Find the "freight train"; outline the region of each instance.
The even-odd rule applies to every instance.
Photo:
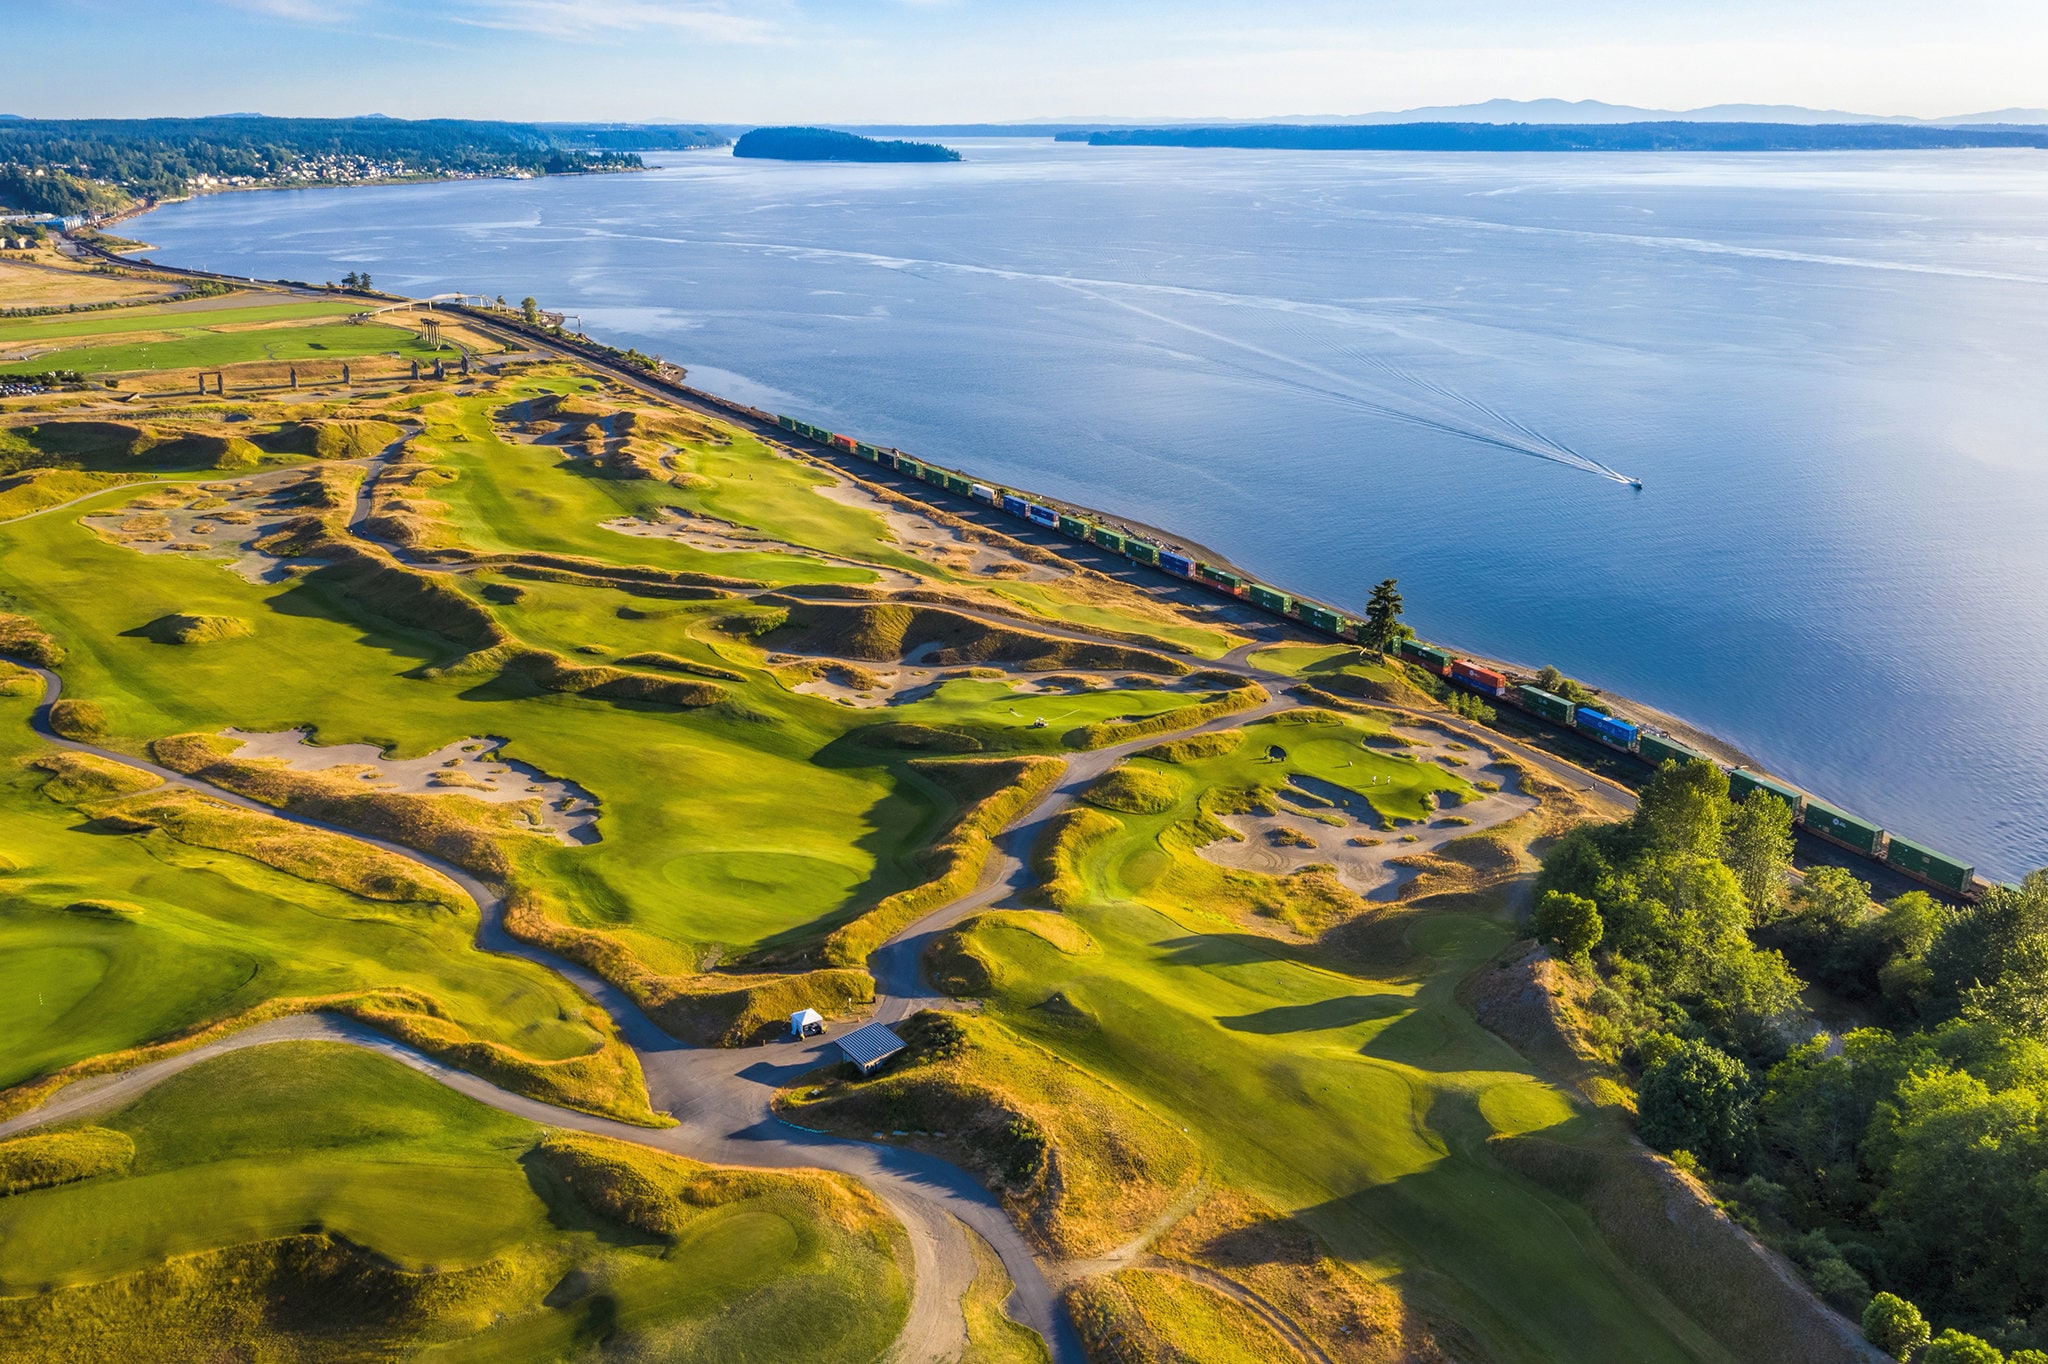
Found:
[[[757,413],[791,432],[986,505],[1025,522],[1120,555],[1321,633],[1349,642],[1370,643],[1367,623],[1250,579],[1232,569],[1203,561],[1182,550],[1008,489],[785,416]],[[1396,656],[1465,689],[1508,704],[1540,720],[1583,735],[1656,768],[1668,761],[1714,761],[1705,754],[1585,703],[1576,703],[1494,669],[1413,638],[1395,643]],[[1787,803],[1797,824],[1822,839],[1952,895],[1973,899],[1987,888],[1972,866],[1897,836],[1758,773],[1739,767],[1729,771],[1731,794],[1739,799],[1758,789]]]

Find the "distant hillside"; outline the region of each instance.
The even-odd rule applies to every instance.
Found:
[[[734,145],[733,156],[750,158],[815,161],[882,162],[934,162],[962,160],[958,151],[933,143],[873,139],[839,131],[810,127],[760,128],[743,134]]]
[[[1283,125],[1116,130],[1058,134],[1058,141],[1085,141],[1091,145],[1263,149],[1541,152],[1596,151],[1701,151],[1772,152],[1847,150],[1906,150],[2014,147],[2048,148],[2048,128],[1960,128],[1888,124],[1807,125],[1770,123],[1671,121],[1621,124],[1536,124],[1428,123],[1337,126]]]

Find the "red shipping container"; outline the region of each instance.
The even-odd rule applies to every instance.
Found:
[[[1497,696],[1504,696],[1508,680],[1502,673],[1460,659],[1453,661],[1451,668],[1452,677]]]

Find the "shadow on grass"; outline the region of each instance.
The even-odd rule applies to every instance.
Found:
[[[1280,1006],[1242,1015],[1218,1017],[1216,1022],[1233,1031],[1270,1035],[1345,1028],[1364,1022],[1392,1017],[1412,1009],[1413,1001],[1403,996],[1383,995],[1346,995],[1306,1004]]]

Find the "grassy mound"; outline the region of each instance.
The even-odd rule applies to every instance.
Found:
[[[1069,1304],[1091,1361],[1108,1364],[1303,1364],[1304,1356],[1254,1312],[1215,1289],[1167,1270],[1128,1269],[1082,1282],[1069,1293]]]
[[[716,1170],[592,1137],[550,1136],[383,1058],[351,1047],[300,1043],[259,1047],[214,1058],[166,1080],[102,1122],[135,1153],[129,1170],[0,1198],[0,1338],[9,1361],[136,1360],[394,1361],[436,1356],[453,1344],[464,1360],[584,1359],[600,1339],[611,1359],[798,1359],[853,1364],[878,1358],[905,1319],[909,1252],[902,1233],[860,1187],[835,1175]]]
[[[1072,808],[1056,816],[1047,825],[1033,851],[1032,864],[1044,901],[1056,909],[1067,909],[1085,900],[1085,887],[1079,872],[1080,859],[1090,850],[1125,833],[1123,821],[1094,809]]]
[[[1133,1237],[1199,1177],[1199,1157],[1186,1135],[1108,1084],[988,1019],[925,1011],[898,1028],[912,1052],[877,1077],[785,1091],[779,1101],[796,1121],[851,1134],[901,1130],[925,1131],[933,1149],[983,1177],[1029,1234],[1052,1253],[1073,1258],[1099,1254]]]
[[[942,840],[919,859],[919,871],[927,877],[921,883],[882,900],[873,909],[835,930],[825,942],[825,959],[840,967],[859,967],[877,947],[927,913],[965,894],[974,884],[993,849],[993,837],[1037,800],[1064,772],[1064,764],[1054,758],[1026,757],[1010,759],[913,760],[911,769],[965,805],[963,814]]]
[[[202,644],[252,635],[253,628],[248,621],[237,617],[216,615],[175,613],[160,617],[136,629],[132,633],[161,644],[180,645]]]
[[[91,1126],[0,1141],[0,1197],[126,1171],[134,1158],[134,1144],[124,1132]]]
[[[1186,666],[1148,650],[1058,638],[993,624],[932,606],[897,603],[843,604],[777,598],[787,609],[784,622],[759,638],[763,647],[790,652],[815,653],[867,661],[896,661],[932,645],[924,660],[937,668],[992,662],[1008,663],[1027,670],[1127,671],[1176,676],[1187,672]]]
[[[1000,967],[976,946],[976,933],[987,928],[1008,928],[1032,934],[1070,956],[1086,956],[1100,950],[1087,930],[1065,915],[1033,911],[993,911],[976,915],[933,939],[924,952],[927,974],[936,988],[953,997],[978,997],[992,992]]]
[[[130,901],[99,898],[74,900],[63,906],[64,912],[89,918],[122,922],[131,922],[141,919],[146,912],[142,906]]]
[[[909,722],[894,722],[865,726],[857,732],[859,741],[869,746],[886,749],[954,753],[968,753],[980,751],[984,746],[981,738],[949,728]]]
[[[88,754],[64,751],[39,755],[29,760],[28,767],[51,774],[41,787],[43,794],[62,804],[74,805],[84,801],[129,795],[159,785],[159,779],[122,764]]]
[[[512,806],[491,804],[457,794],[430,795],[362,791],[360,782],[323,773],[298,772],[277,763],[235,758],[232,742],[210,734],[187,734],[158,739],[151,744],[152,756],[163,765],[265,803],[390,840],[443,858],[479,875],[503,878],[512,866],[499,840],[532,835]]]
[[[102,707],[95,702],[72,698],[61,698],[52,705],[48,714],[50,727],[61,736],[78,742],[102,744],[109,734],[107,718]]]
[[[696,662],[663,652],[649,651],[624,656],[617,660],[620,665],[630,667],[648,667],[733,682],[745,682],[745,675],[729,669]]]
[[[449,910],[468,911],[471,901],[451,882],[413,861],[356,840],[233,807],[188,790],[173,790],[154,796],[90,808],[97,818],[113,812],[132,826],[160,829],[182,843],[246,856],[301,879],[325,883],[366,899],[394,903],[434,904]]]
[[[1106,773],[1082,793],[1082,799],[1103,809],[1138,814],[1157,814],[1173,808],[1185,795],[1184,783],[1171,775],[1143,768],[1120,766]]]
[[[503,671],[529,677],[546,690],[607,700],[634,701],[687,709],[712,705],[726,698],[726,689],[714,683],[628,671],[619,667],[581,665],[544,650],[523,650],[504,659]]]
[[[23,616],[0,613],[0,652],[48,668],[56,668],[64,662],[64,649],[35,621]]]
[[[1274,1306],[1330,1358],[1345,1364],[1404,1364],[1411,1360],[1444,1357],[1428,1329],[1402,1302],[1395,1292],[1331,1256],[1321,1239],[1298,1219],[1281,1214],[1234,1190],[1218,1189],[1154,1245],[1160,1257],[1217,1272]]]
[[[1170,709],[1137,719],[1108,721],[1084,726],[1067,736],[1067,741],[1074,747],[1090,750],[1121,744],[1148,735],[1189,728],[1222,716],[1253,708],[1271,699],[1264,688],[1255,683],[1246,682],[1206,702]]]
[[[373,420],[320,420],[292,423],[257,439],[259,446],[273,453],[301,455],[321,459],[350,460],[366,458],[380,452],[403,435],[402,430],[389,421]]]
[[[1138,751],[1135,757],[1170,763],[1183,764],[1231,753],[1244,741],[1244,730],[1230,729],[1210,732],[1173,740]]]
[[[832,968],[788,973],[713,974],[663,974],[649,968],[620,936],[567,923],[548,897],[528,881],[512,887],[506,901],[504,926],[516,937],[583,965],[624,989],[658,1026],[673,1036],[699,1046],[737,1046],[763,1042],[786,1031],[789,1015],[801,1008],[813,1007],[828,1016],[843,1016],[874,1001],[874,981],[865,970]]]

